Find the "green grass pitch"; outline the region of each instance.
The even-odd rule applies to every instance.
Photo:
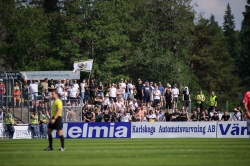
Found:
[[[55,138],[53,143],[54,151],[42,151],[48,144],[47,140],[43,139],[23,140],[0,140],[0,165],[3,166],[40,166],[50,166],[54,165],[65,166],[89,165],[96,166],[109,166],[113,165],[118,166],[128,166],[132,165],[145,166],[158,166],[163,165],[178,166],[182,165],[189,166],[239,166],[250,166],[250,141],[246,139],[183,139],[171,138],[173,139],[65,139],[65,145],[66,151],[62,152],[58,151],[60,144],[60,140]]]

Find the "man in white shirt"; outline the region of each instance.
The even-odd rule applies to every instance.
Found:
[[[112,84],[112,86],[110,90],[110,97],[109,95],[110,99],[113,99],[115,103],[116,102],[117,102],[116,96],[117,98],[117,92],[116,85],[114,84]]]
[[[176,84],[175,84],[173,89],[172,90],[172,91],[173,96],[174,108],[172,109],[177,108],[178,99],[179,93],[179,89],[178,89]]]
[[[63,83],[62,85],[61,80],[58,80],[56,85],[55,86],[56,90],[57,88],[57,92],[59,96],[60,98],[61,96],[61,95],[63,92]]]
[[[77,97],[79,93],[78,89],[75,88],[73,84],[71,84],[71,88],[69,89],[68,90],[71,104],[73,107],[76,103],[77,105]]]
[[[237,108],[234,109],[234,114],[232,116],[232,121],[241,121],[241,115],[239,111],[238,112]]]
[[[123,79],[122,77],[119,84],[119,88],[120,86],[123,90],[123,99],[126,100],[128,99],[125,99],[126,95],[125,92],[126,86],[126,82],[125,84]]]
[[[132,100],[130,100],[129,105],[131,110],[135,111],[138,107],[138,104],[136,99]]]
[[[30,97],[32,101],[32,107],[35,106],[35,103],[37,99],[38,93],[38,86],[40,82],[37,78],[33,79],[32,78],[32,83],[30,83],[29,88]]]
[[[74,86],[78,91],[79,89],[79,83],[78,85],[77,80],[74,80]]]
[[[126,115],[124,110],[121,110],[121,112],[120,116],[121,122],[130,122],[131,121],[131,117],[129,113],[126,113]]]
[[[161,93],[159,89],[158,91],[158,86],[156,85],[154,90],[153,91],[154,103],[154,107],[157,107],[158,104],[160,104]]]

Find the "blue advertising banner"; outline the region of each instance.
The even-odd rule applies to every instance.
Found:
[[[131,138],[131,123],[127,122],[110,123],[106,122],[85,123],[83,122],[70,122],[68,123],[63,123],[63,133],[65,138]],[[58,138],[58,136],[54,130],[52,134],[53,138]]]

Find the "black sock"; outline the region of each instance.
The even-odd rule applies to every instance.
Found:
[[[52,135],[48,135],[49,139],[49,147],[52,148]]]
[[[61,147],[64,148],[64,138],[65,137],[61,136],[60,135]]]

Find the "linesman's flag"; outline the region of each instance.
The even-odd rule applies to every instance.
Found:
[[[87,72],[91,72],[93,64],[93,59],[85,61],[74,62],[73,68],[74,67],[73,73],[75,73],[77,70]]]

